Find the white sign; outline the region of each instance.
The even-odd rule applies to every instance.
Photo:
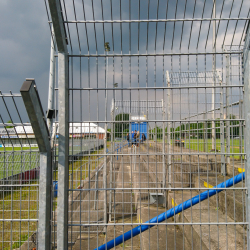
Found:
[[[146,115],[142,116],[131,116],[131,120],[136,120],[134,121],[142,120],[146,120]]]

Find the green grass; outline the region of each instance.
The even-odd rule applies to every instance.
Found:
[[[185,142],[185,148],[186,148],[202,152],[211,152],[212,148],[212,139],[208,139],[204,148],[204,140],[202,139],[186,139]],[[230,142],[230,153],[239,154],[240,152],[240,140],[238,139],[231,139]],[[216,139],[216,150],[221,152],[221,143],[220,139]],[[229,156],[231,157],[234,157],[234,159],[240,159],[240,155]],[[242,153],[244,153],[244,146],[242,146]],[[226,151],[226,139],[225,141],[225,153]],[[244,140],[242,140],[242,145],[244,145]]]
[[[5,218],[6,222],[0,222],[0,231],[2,232],[0,235],[0,249],[12,249],[19,248],[37,229],[38,223],[25,221],[21,223],[19,222],[11,222],[7,220],[11,218],[14,219],[36,219],[38,215],[38,204],[39,200],[38,191],[39,188],[34,186],[26,187],[25,186],[20,188],[16,187],[12,192],[4,191],[4,196],[0,198],[0,218]],[[12,170],[9,174],[19,173],[22,165],[22,170],[37,167],[30,164],[30,155],[36,154],[37,152],[26,151],[26,157],[22,156],[22,161],[20,154],[20,148],[11,148],[4,156],[3,152],[0,152],[0,178],[3,178],[4,172],[6,177],[6,171],[3,171],[7,167]],[[76,188],[80,185],[80,180],[87,178],[89,174],[88,167],[90,168],[90,172],[97,166],[96,161],[99,157],[97,154],[103,154],[104,149],[95,151],[90,154],[85,156],[78,160],[69,163],[70,174],[73,172],[73,183],[73,187]],[[80,175],[80,171],[76,171],[81,165],[87,164],[86,170],[85,167]],[[57,198],[53,198],[53,209],[57,209]],[[58,170],[56,170],[53,176],[54,181],[58,179]],[[7,156],[10,152],[9,151],[12,151],[14,156],[9,156],[7,166],[6,161]],[[32,184],[38,184],[38,180],[32,180]],[[106,146],[109,148],[111,144],[109,141]],[[104,158],[101,158],[98,163],[103,162]],[[39,152],[38,154],[38,165],[39,163]]]
[[[13,249],[18,248],[26,241],[27,241],[28,237],[29,238],[28,234],[24,233],[26,234],[21,234],[19,241],[14,243],[12,246]]]
[[[4,154],[0,152],[0,179],[6,178],[6,177],[17,174],[21,172],[33,169],[38,167],[40,158],[39,156],[39,152],[35,151],[25,151],[27,152],[21,151],[13,151],[13,153],[12,153],[8,151]]]
[[[22,151],[20,150],[25,151],[30,151],[30,147],[22,147],[24,148],[18,147],[7,147],[3,148],[5,147],[0,147],[0,152],[3,151],[1,152],[6,151]],[[32,149],[31,147],[32,151],[38,150],[38,147],[32,147]]]
[[[205,146],[204,148],[204,140],[202,139],[186,139],[185,142],[185,148],[198,151],[201,152],[211,152],[212,148],[212,139],[207,139]],[[240,152],[240,140],[238,139],[230,139],[230,153],[237,154],[235,155],[231,155],[230,157],[236,159],[240,159],[240,155],[236,155],[240,153],[244,153],[244,138],[242,141],[242,152]],[[216,150],[220,152],[221,152],[221,143],[220,139],[216,139]],[[157,142],[162,143],[163,141],[164,140],[158,139],[157,138]],[[175,139],[171,139],[171,143],[172,145],[175,141]],[[226,152],[226,139],[224,144],[225,146],[225,154]],[[154,142],[153,140],[152,143]]]
[[[5,222],[0,222],[0,231],[2,232],[0,235],[0,249],[11,249],[11,245],[13,249],[18,248],[37,230],[38,223],[33,221],[28,222],[28,221],[19,222],[12,221],[14,222],[8,221],[8,219],[37,219],[38,215],[38,200],[39,196],[38,192],[39,188],[38,186],[33,186],[27,187],[16,187],[10,192],[5,192],[3,197],[1,197],[0,204],[0,218],[5,218],[6,220]],[[38,180],[34,180],[31,184],[38,184]]]
[[[94,170],[100,163],[104,161],[104,157],[99,160],[97,159],[101,157],[97,154],[103,154],[104,152],[104,147],[103,149],[96,151],[91,152],[91,154],[83,157],[78,160],[74,161],[69,163],[69,172],[72,176],[72,171],[73,173],[73,183],[70,183],[70,184],[72,188],[76,188],[80,186],[80,182],[85,179],[88,178],[89,174],[89,171],[88,171],[90,168],[90,172]],[[109,141],[107,144],[107,148],[109,149],[111,145],[111,144]]]

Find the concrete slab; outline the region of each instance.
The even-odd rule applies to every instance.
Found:
[[[183,249],[185,245],[185,249],[191,249],[189,242],[185,238],[182,232],[178,226],[173,225],[172,219],[167,221],[168,225],[164,225],[160,223],[146,231],[141,234],[141,238],[142,242],[141,243],[142,249],[148,250],[151,249]],[[145,222],[166,211],[164,208],[150,205],[152,206],[147,206],[139,208],[138,211],[137,218],[139,222]]]
[[[225,191],[220,192],[219,194],[213,197],[209,198],[211,203],[215,206],[221,211],[235,221],[241,222],[245,222],[246,220],[246,191],[242,189],[246,188],[245,187],[245,183],[244,181],[242,182],[237,184],[229,188]],[[210,188],[217,185],[230,178],[231,177],[226,177],[219,175],[216,177],[211,177],[203,178],[205,177],[200,177],[200,184],[199,182],[200,187],[208,187]],[[241,189],[234,189],[236,188],[243,188]]]
[[[81,234],[77,239],[73,247],[70,247],[67,249],[72,250],[79,250],[94,249],[103,244],[105,238],[105,234]]]
[[[219,210],[214,205],[213,207],[210,203],[208,207],[208,201],[205,201],[190,208],[179,214],[174,217],[175,221],[183,224],[181,227],[186,237],[194,249],[246,249],[246,231],[240,226],[235,223],[230,217],[226,216]],[[179,193],[175,192],[169,194],[170,199],[173,199],[174,204],[179,204],[184,201],[190,198],[190,192],[183,192]],[[185,225],[185,223],[194,223],[191,225]],[[219,224],[217,223],[232,223],[230,224]],[[209,223],[214,223],[210,226]]]
[[[121,190],[123,188],[131,188],[132,186],[131,173],[131,167],[128,163],[125,158],[123,164],[120,164],[119,172],[118,173],[116,181],[115,179],[116,187],[116,188],[120,188],[120,190],[117,190],[113,195],[112,210],[112,217],[115,221],[121,217],[125,217],[134,213],[135,212],[135,208],[133,205],[134,201],[134,197],[132,189],[130,190]]]
[[[103,242],[103,244],[121,235],[135,227],[137,227],[130,224],[138,222],[137,221],[136,215],[131,217],[127,216],[126,218],[121,218],[116,221],[118,223],[124,223],[124,226],[118,225],[111,225],[107,227],[107,233],[105,238]],[[115,249],[119,249],[117,250],[124,249],[132,249],[137,250],[142,249],[141,246],[141,240],[140,235],[138,235],[134,237],[115,247]]]

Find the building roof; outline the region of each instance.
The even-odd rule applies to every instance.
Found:
[[[98,126],[94,123],[70,123],[69,132],[70,134],[74,134],[89,133],[105,133],[105,130],[102,128]]]
[[[105,130],[94,123],[70,123],[69,132],[71,134],[92,133],[105,133]],[[6,129],[10,135],[17,134],[17,135],[26,134],[34,134],[33,130],[31,125],[28,126],[26,125],[22,126],[15,126],[15,128],[0,129],[0,134],[5,135],[7,134]],[[53,130],[55,126],[55,122],[53,125]]]

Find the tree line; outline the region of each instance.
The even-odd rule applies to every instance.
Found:
[[[196,122],[184,123],[179,126],[175,128],[170,128],[171,138],[185,138],[189,137],[202,138],[206,132],[207,139],[212,137],[212,122],[213,121],[209,120],[205,122]],[[125,134],[129,132],[129,113],[121,113],[115,116],[116,123],[114,125],[114,133],[115,137],[121,137],[125,135]],[[229,121],[230,127],[230,134],[234,136],[234,137],[239,136],[239,126],[240,122],[236,119],[236,115],[229,115],[230,123]],[[163,139],[163,129],[157,126],[154,128],[149,130],[149,138],[157,137],[157,139]],[[220,121],[218,118],[215,122],[215,128],[216,138],[220,138]],[[224,132],[226,136],[226,121],[223,121],[224,125]],[[165,135],[167,132],[167,126],[165,129]],[[119,121],[123,121],[120,124]]]
[[[186,138],[190,136],[191,137],[202,139],[203,138],[205,133],[206,133],[207,138],[212,138],[212,122],[213,121],[209,120],[206,122],[200,122],[184,123],[179,126],[175,128],[170,128],[171,139],[172,138]],[[235,137],[239,136],[240,126],[239,127],[240,121],[236,120],[236,116],[235,115],[231,115],[229,116],[230,122],[229,121],[230,127],[230,135]],[[153,136],[150,137],[152,137],[156,135],[158,139],[162,139],[163,135],[163,130],[161,127],[157,127],[152,129],[148,132]],[[219,119],[215,121],[215,130],[216,138],[220,138],[220,121]],[[226,136],[226,121],[223,121],[224,125],[224,132]],[[167,132],[167,126],[165,129],[165,135]]]

